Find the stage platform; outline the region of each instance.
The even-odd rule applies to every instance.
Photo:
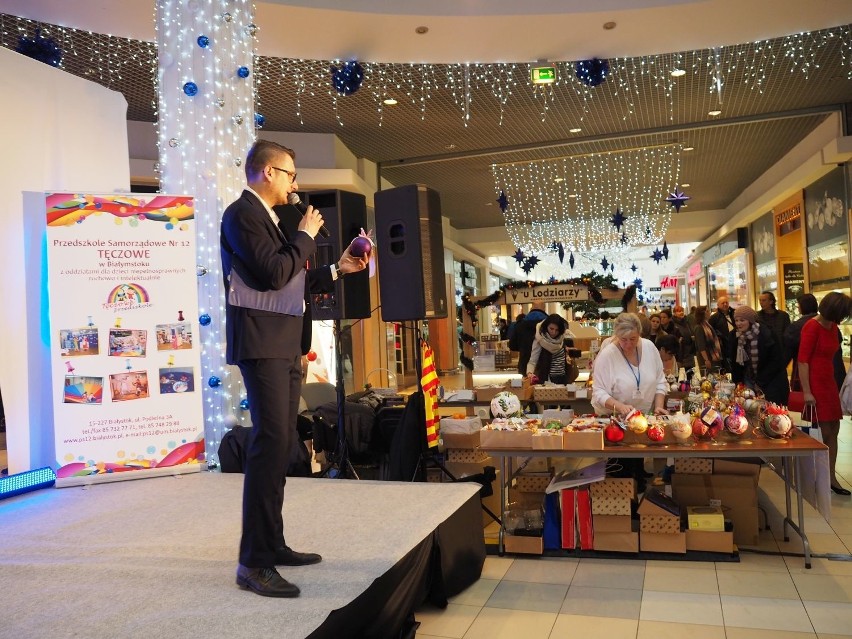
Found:
[[[390,636],[391,627],[427,598],[439,604],[442,598],[458,593],[479,577],[485,556],[477,485],[288,478],[284,512],[287,541],[295,549],[322,553],[322,564],[278,570],[303,591],[297,599],[268,599],[236,587],[235,574],[240,527],[242,474],[200,473],[60,489],[47,489],[0,501],[0,581],[3,593],[1,635],[18,638],[195,636],[295,638]]]

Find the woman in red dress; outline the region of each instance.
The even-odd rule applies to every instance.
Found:
[[[852,310],[852,298],[839,292],[829,292],[820,303],[817,316],[805,323],[802,329],[797,361],[799,377],[801,382],[805,403],[804,413],[810,407],[816,409],[816,415],[823,439],[829,450],[831,490],[837,494],[849,496],[852,492],[839,484],[835,474],[835,468],[838,449],[838,436],[842,412],[837,384],[835,380],[833,358],[840,347],[837,324],[847,318]]]

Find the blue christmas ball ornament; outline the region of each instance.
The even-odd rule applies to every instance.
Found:
[[[250,75],[250,71],[248,67],[244,66],[240,66],[237,71],[237,75],[241,78],[246,78]]]
[[[364,75],[362,66],[355,60],[345,62],[342,66],[338,67],[331,66],[332,80],[335,90],[342,96],[350,95],[358,91],[362,83]]]
[[[576,77],[584,84],[590,87],[595,87],[603,83],[606,79],[609,73],[610,67],[608,60],[594,59],[578,61],[575,66]]]
[[[255,127],[259,129],[262,128],[265,123],[265,116],[259,113],[255,113],[254,116]]]
[[[205,313],[199,316],[199,322],[201,326],[209,326],[212,320],[210,315],[206,313]]]
[[[198,87],[195,82],[186,82],[183,86],[183,90],[186,95],[191,97],[196,95],[198,92]]]
[[[244,399],[240,401],[239,406],[242,410],[248,410],[249,408],[249,403],[248,399]]]
[[[218,376],[212,375],[208,380],[208,385],[212,388],[216,388],[220,386],[222,382],[222,381]]]
[[[209,37],[205,35],[202,35],[197,38],[197,42],[198,46],[202,48],[206,48],[210,45],[210,41]]]

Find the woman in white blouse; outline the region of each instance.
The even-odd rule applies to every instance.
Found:
[[[614,340],[601,350],[595,359],[594,366],[592,404],[599,414],[616,414],[626,415],[635,409],[645,413],[665,414],[665,398],[668,388],[659,352],[651,341],[641,338],[641,325],[639,317],[632,313],[621,313],[615,320],[613,330]]]

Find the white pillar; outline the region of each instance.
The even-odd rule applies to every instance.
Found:
[[[201,344],[202,369],[197,377],[203,395],[207,459],[218,461],[216,454],[229,414],[248,420],[248,412],[238,407],[245,394],[239,371],[225,364],[225,319],[224,292],[219,251],[219,225],[223,209],[238,197],[245,183],[243,163],[255,136],[253,57],[255,44],[254,8],[251,0],[157,0],[156,20],[158,53],[158,135],[161,190],[166,193],[194,195],[196,210],[199,316],[210,315],[209,325],[201,326],[199,318],[189,318]],[[221,385],[212,389],[207,382],[214,376],[221,379]]]

